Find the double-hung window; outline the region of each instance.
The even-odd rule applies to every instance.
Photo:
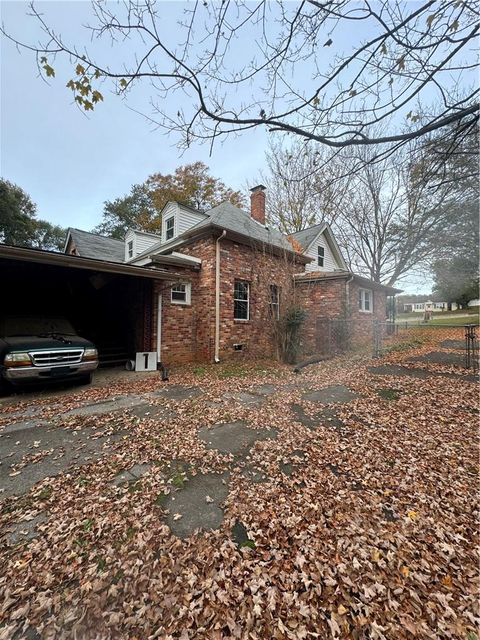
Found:
[[[319,267],[324,267],[325,255],[325,248],[319,244],[318,249],[317,262]]]
[[[169,217],[165,222],[165,234],[166,242],[174,237],[174,217]]]
[[[127,249],[128,259],[131,259],[133,256],[133,240],[130,240],[127,245]]]
[[[234,319],[246,321],[249,320],[249,283],[241,280],[236,280],[234,284]]]
[[[272,315],[274,319],[278,320],[280,316],[280,293],[278,285],[270,285],[270,307]]]
[[[171,287],[171,304],[178,304],[189,305],[191,302],[191,285],[188,283],[184,284],[177,284]]]
[[[373,295],[371,290],[365,289],[359,289],[359,310],[365,312],[372,312],[373,308]]]

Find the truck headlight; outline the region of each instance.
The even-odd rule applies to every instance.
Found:
[[[32,363],[31,359],[28,353],[24,352],[17,353],[11,353],[6,355],[4,361],[4,367],[13,367],[30,366]]]
[[[98,359],[98,352],[96,348],[86,348],[84,351],[82,359],[84,361],[93,361]]]

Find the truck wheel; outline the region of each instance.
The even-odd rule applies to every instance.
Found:
[[[11,389],[8,383],[0,376],[0,397],[3,397],[8,395]]]
[[[79,382],[80,385],[90,385],[93,379],[93,373],[90,373],[83,376],[82,377]]]

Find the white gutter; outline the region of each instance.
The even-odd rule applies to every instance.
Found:
[[[220,242],[227,234],[226,230],[223,230],[221,235],[216,239],[216,269],[215,292],[215,347],[214,362],[219,364],[220,360],[219,356],[220,338],[220,256]]]

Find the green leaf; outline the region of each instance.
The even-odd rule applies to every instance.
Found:
[[[55,77],[55,72],[53,68],[50,65],[46,64],[43,67],[46,73],[47,77]]]
[[[123,78],[121,79],[120,79],[119,83],[122,88],[125,88],[127,85],[127,81]]]
[[[100,71],[98,69],[96,70],[94,75],[95,79],[99,79],[101,76],[102,75]]]
[[[357,95],[357,91],[355,89],[351,89],[349,93],[350,96],[353,97],[356,95]]]
[[[458,30],[459,22],[457,18],[451,25],[449,30],[452,31],[456,31]]]
[[[93,110],[93,104],[89,101],[85,99],[83,100],[83,104],[85,111]]]
[[[85,69],[81,64],[77,64],[75,71],[77,75],[84,75],[85,73]]]
[[[431,27],[433,22],[436,17],[436,14],[430,14],[427,18],[426,20],[428,27]]]
[[[398,68],[401,70],[405,69],[405,56],[401,56],[397,61]]]
[[[94,103],[98,103],[99,101],[103,101],[103,97],[101,93],[99,91],[95,90],[92,93],[92,102]]]
[[[43,55],[40,59],[40,63],[42,64],[46,64],[47,62],[47,58],[44,56]]]
[[[381,49],[382,54],[386,55],[387,53],[387,49],[386,44],[387,43],[383,42]]]
[[[75,90],[75,82],[72,80],[70,80],[66,85],[66,87],[72,90]]]

